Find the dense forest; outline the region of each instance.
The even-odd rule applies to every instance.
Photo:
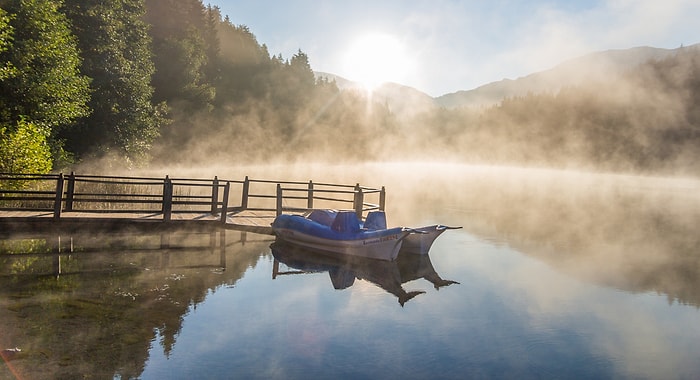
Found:
[[[267,161],[445,160],[486,163],[564,167],[659,173],[700,174],[700,50],[687,48],[662,61],[651,61],[632,69],[623,76],[563,89],[556,93],[510,98],[491,108],[433,109],[410,118],[394,114],[387,104],[372,101],[363,93],[339,89],[334,82],[315,78],[308,55],[301,51],[288,58],[272,54],[245,25],[235,25],[215,7],[204,5],[201,0],[0,0],[0,172],[48,172],[97,163],[105,170],[169,164],[199,165]]]
[[[98,161],[119,168],[141,166],[153,162],[168,162],[178,158],[202,162],[212,159],[256,159],[278,151],[311,131],[310,124],[335,124],[334,115],[352,116],[352,107],[361,107],[358,99],[341,95],[334,84],[316,80],[306,54],[300,51],[289,59],[270,55],[265,45],[260,45],[247,27],[234,25],[214,7],[204,6],[200,0],[128,0],[109,2],[93,0],[0,0],[0,79],[2,86],[0,97],[0,172],[43,172],[60,169],[81,163]],[[336,110],[326,103],[330,99],[346,105]]]
[[[611,76],[607,81],[593,81],[573,87],[567,87],[555,93],[543,93],[505,99],[496,106],[479,109],[445,109],[425,114],[414,121],[414,127],[431,125],[423,136],[415,134],[415,139],[424,143],[417,149],[426,151],[442,146],[433,153],[462,160],[534,166],[547,166],[642,173],[700,175],[700,62],[700,48],[679,48],[676,53],[663,60],[652,60],[631,69],[619,76]],[[439,141],[433,140],[426,144],[428,136],[443,136]],[[457,152],[448,148],[457,146]]]

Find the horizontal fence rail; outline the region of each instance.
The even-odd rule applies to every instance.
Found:
[[[70,174],[28,174],[0,173],[0,211],[27,211],[52,212],[54,220],[60,220],[63,213],[162,214],[162,220],[167,222],[177,213],[207,213],[220,216],[219,222],[226,224],[228,214],[247,210],[273,212],[277,215],[287,212],[304,212],[315,208],[338,209],[353,209],[361,219],[364,213],[375,210],[384,210],[386,196],[384,188],[373,188],[365,186],[293,181],[279,181],[259,179],[229,180],[216,177],[212,179],[191,178],[106,176]],[[240,201],[239,205],[231,205],[237,191]]]

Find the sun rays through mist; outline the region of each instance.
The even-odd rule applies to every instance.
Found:
[[[395,82],[400,83],[405,80],[412,64],[412,59],[399,39],[389,34],[376,32],[358,35],[343,53],[343,73],[350,79],[360,83],[370,95],[379,85],[388,82]]]

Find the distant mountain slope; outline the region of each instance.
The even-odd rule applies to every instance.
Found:
[[[666,49],[647,47],[636,47],[637,48],[612,50],[593,53],[567,61],[549,70],[535,73],[514,80],[506,79],[481,86],[475,89],[455,92],[435,98],[436,103],[441,106],[450,108],[465,106],[480,106],[496,104],[506,97],[521,96],[531,93],[556,92],[563,87],[580,84],[584,81],[590,81],[603,80],[652,59],[661,59],[675,53],[680,49]],[[684,48],[698,48],[699,44]]]
[[[435,101],[431,96],[414,88],[395,83],[388,82],[381,85],[370,94],[373,100],[378,102],[387,104],[389,108],[394,114],[402,116],[411,116],[421,112],[427,111],[435,107]],[[317,78],[325,78],[332,81],[335,80],[338,87],[342,90],[346,90],[357,91],[363,95],[367,95],[366,89],[360,84],[337,75],[323,72],[314,72]]]
[[[374,100],[386,103],[395,114],[408,117],[435,107],[443,107],[452,108],[465,106],[470,107],[487,106],[495,104],[508,97],[523,96],[529,93],[557,92],[564,87],[592,81],[604,81],[651,59],[662,59],[679,51],[679,49],[700,48],[700,43],[691,46],[675,49],[667,49],[648,47],[640,47],[596,52],[566,61],[551,69],[535,73],[516,79],[505,79],[487,84],[471,90],[464,90],[434,98],[414,88],[394,83],[385,83],[372,93]],[[335,81],[340,89],[365,92],[364,87],[360,84],[334,74],[322,72],[315,72],[316,76]]]
[[[326,79],[330,81],[335,81],[339,89],[343,90],[348,89],[361,89],[362,85],[356,82],[354,82],[338,75],[326,72],[314,71],[314,74],[317,79],[322,78]]]

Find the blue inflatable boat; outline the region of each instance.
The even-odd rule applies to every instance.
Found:
[[[381,211],[369,212],[363,224],[353,211],[315,210],[303,215],[283,214],[278,216],[271,225],[276,236],[283,241],[322,251],[370,258],[391,261],[395,260],[401,248],[403,240],[416,230],[401,227],[387,228],[385,212]]]

